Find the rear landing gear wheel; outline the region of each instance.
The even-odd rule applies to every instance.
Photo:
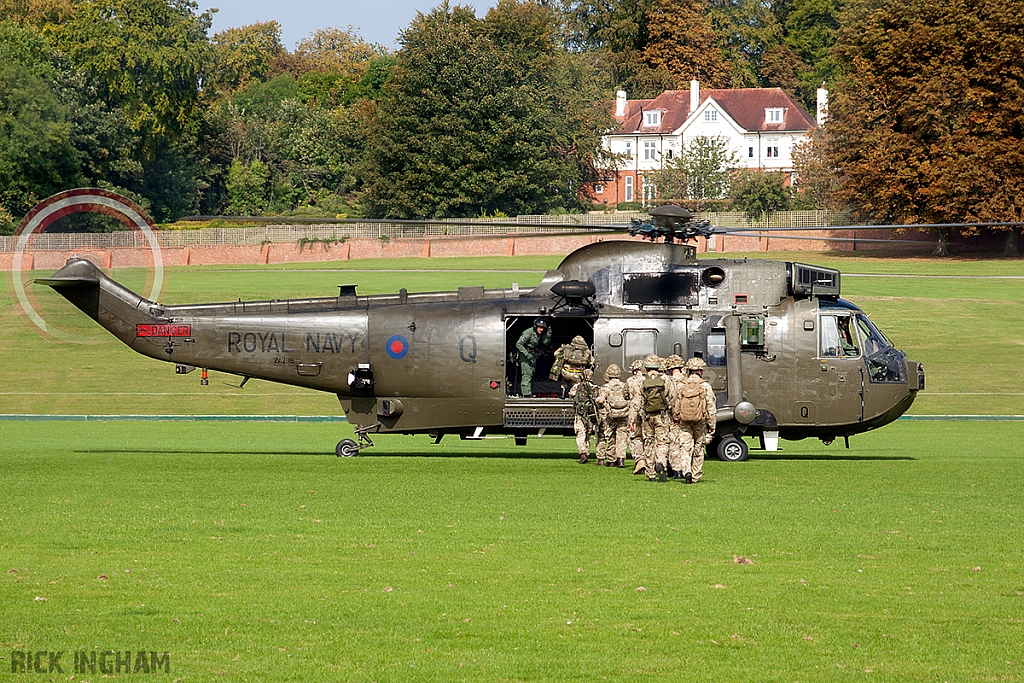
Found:
[[[336,456],[341,457],[355,457],[358,453],[359,449],[356,442],[350,439],[344,439],[339,441],[336,447]]]
[[[747,460],[749,453],[748,447],[744,440],[734,435],[730,435],[721,439],[717,445],[717,456],[720,460],[730,462],[741,462]]]

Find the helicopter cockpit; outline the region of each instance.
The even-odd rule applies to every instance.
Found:
[[[861,309],[847,301],[839,299],[833,302],[822,301],[821,306],[819,355],[823,358],[855,358],[863,356],[869,381],[873,383],[907,383],[906,354],[897,349],[893,345]]]

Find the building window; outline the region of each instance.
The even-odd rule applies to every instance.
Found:
[[[653,111],[651,112],[645,112],[644,126],[655,126],[660,125],[662,112],[658,111]]]
[[[624,201],[630,202],[634,200],[634,180],[632,176],[625,176],[625,184]]]
[[[748,147],[748,158],[753,158],[754,156],[754,147]]]
[[[784,108],[766,108],[765,111],[766,115],[765,119],[766,123],[783,123]]]
[[[779,148],[776,146],[767,146],[765,152],[766,152],[765,156],[771,158],[779,158]]]
[[[670,149],[666,150],[665,154],[668,159],[672,159],[673,157],[673,151],[670,147]]]
[[[633,157],[632,142],[628,140],[625,144],[625,154],[626,158],[632,159]]]
[[[650,204],[657,196],[657,189],[655,183],[645,180],[642,189],[643,199],[645,204]]]
[[[594,190],[595,194],[603,194],[603,184],[599,183],[598,183],[594,185]]]
[[[713,122],[717,121],[717,110],[711,109],[707,109],[704,113],[704,122]]]
[[[652,160],[656,159],[656,141],[644,141],[644,152],[643,156],[644,160]]]

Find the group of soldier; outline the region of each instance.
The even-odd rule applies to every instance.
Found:
[[[581,381],[570,390],[576,414],[574,424],[580,463],[588,463],[591,437],[596,437],[595,453],[598,465],[624,467],[627,446],[634,461],[634,474],[643,473],[649,481],[664,482],[671,478],[695,484],[702,479],[705,448],[716,427],[715,396],[710,384],[702,378],[705,362],[697,356],[686,361],[676,354],[664,359],[650,354],[643,360],[634,361],[630,367],[632,374],[623,382],[619,365],[611,364],[604,373],[604,384],[599,387],[594,384],[592,371],[584,369]]]
[[[713,389],[702,376],[706,365],[699,356],[686,360],[675,354],[663,359],[653,354],[630,364],[631,375],[623,381],[621,367],[610,364],[604,373],[604,384],[598,387],[593,380],[594,358],[585,340],[578,336],[557,350],[549,378],[561,381],[573,403],[575,411],[574,425],[580,464],[589,462],[591,437],[596,438],[595,453],[598,465],[624,467],[628,449],[634,461],[634,474],[643,473],[649,481],[664,482],[671,478],[695,484],[702,479],[705,448],[716,428],[716,405]],[[536,359],[550,343],[551,331],[546,319],[538,319],[519,339],[522,396],[532,396]]]

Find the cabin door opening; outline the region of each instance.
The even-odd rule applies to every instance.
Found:
[[[594,318],[576,317],[547,317],[552,332],[550,347],[538,357],[534,375],[534,395],[556,395],[560,390],[560,383],[549,380],[549,374],[555,359],[554,352],[561,346],[570,342],[577,335],[582,336],[594,352]],[[521,392],[521,373],[517,344],[523,333],[529,330],[539,316],[535,315],[525,316],[506,316],[505,324],[506,392],[508,396],[518,396]]]

